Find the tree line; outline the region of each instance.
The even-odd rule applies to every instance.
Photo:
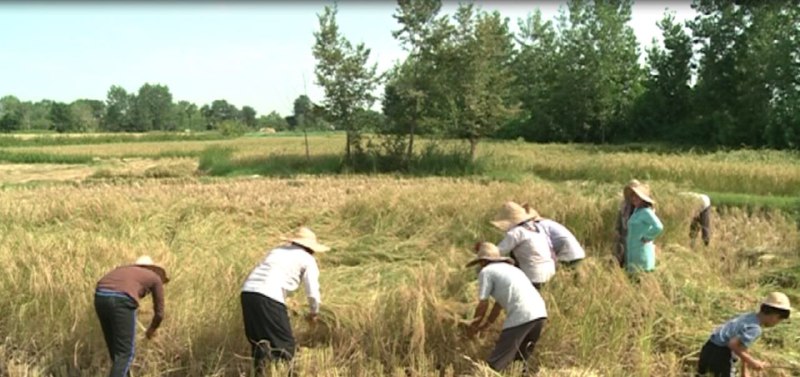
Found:
[[[67,103],[49,100],[34,101],[22,101],[10,94],[0,98],[0,132],[30,131],[83,132],[137,132],[160,131],[196,131],[215,130],[228,134],[236,134],[251,130],[271,128],[277,131],[301,129],[316,130],[330,129],[331,125],[320,116],[320,107],[303,94],[294,101],[293,114],[284,117],[275,111],[259,117],[256,110],[250,106],[237,107],[223,99],[216,100],[211,103],[200,106],[187,101],[174,101],[167,85],[144,83],[137,92],[128,92],[120,86],[112,86],[107,93],[106,100],[80,99]]]
[[[251,106],[239,108],[221,99],[201,106],[185,101],[174,101],[167,85],[145,83],[136,93],[112,85],[105,100],[80,99],[68,104],[54,101],[24,102],[12,96],[0,97],[0,131],[29,130],[139,132],[149,131],[218,130],[229,132],[267,127],[277,129],[344,130],[347,134],[346,157],[376,145],[363,137],[365,133],[382,135],[384,149],[409,160],[415,153],[415,138],[420,135],[435,135],[466,140],[472,155],[481,138],[523,138],[530,141],[608,143],[657,142],[718,147],[750,147],[793,148],[800,146],[800,9],[794,1],[749,1],[693,0],[696,18],[680,23],[668,12],[658,24],[664,43],[653,43],[642,50],[630,25],[633,0],[570,0],[555,19],[546,21],[537,9],[524,19],[518,20],[519,32],[511,32],[510,21],[498,12],[486,12],[469,3],[461,3],[453,15],[441,14],[442,0],[398,0],[394,16],[399,25],[392,34],[409,55],[386,72],[378,72],[375,64],[370,63],[370,49],[363,44],[353,44],[338,30],[336,5],[326,7],[320,15],[312,52],[316,59],[316,82],[325,92],[318,105],[306,96],[298,96],[289,117],[273,112],[259,117]],[[380,100],[381,112],[369,110]],[[375,93],[381,83],[384,92]]]
[[[800,145],[800,9],[795,1],[749,1],[693,0],[692,8],[698,13],[693,20],[678,23],[669,11],[658,24],[663,36],[663,45],[654,42],[641,53],[631,25],[632,0],[569,1],[554,20],[545,20],[537,9],[519,22],[519,33],[510,32],[509,19],[462,2],[453,15],[441,15],[441,0],[398,0],[394,16],[400,27],[392,33],[409,55],[387,72],[377,73],[366,46],[351,44],[339,31],[336,6],[327,6],[321,14],[313,52],[317,60],[316,77],[326,94],[322,103],[330,120],[348,132],[346,157],[359,147],[362,133],[376,131],[386,137],[386,147],[411,159],[416,135],[443,135],[467,140],[472,156],[478,141],[485,137],[518,138],[541,142],[587,142],[591,143],[660,142],[718,147],[796,148]],[[385,83],[381,98],[384,119],[375,130],[353,121],[354,116],[377,100],[374,91],[379,82]],[[643,52],[645,64],[639,64]]]

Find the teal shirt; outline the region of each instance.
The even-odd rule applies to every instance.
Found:
[[[628,220],[627,226],[628,230],[626,242],[626,269],[628,272],[645,271],[653,271],[655,268],[655,245],[651,242],[643,243],[642,239],[653,241],[663,230],[663,225],[655,213],[651,208],[637,208]]]

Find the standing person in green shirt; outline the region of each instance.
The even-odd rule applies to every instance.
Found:
[[[623,199],[620,204],[616,224],[616,244],[615,257],[618,262],[620,267],[624,268],[625,266],[626,245],[627,237],[627,223],[634,210],[634,207],[631,202],[631,198],[633,195],[632,187],[637,186],[642,184],[637,180],[633,179],[623,188]]]
[[[627,223],[626,254],[626,269],[628,273],[649,272],[654,270],[656,261],[655,248],[653,241],[663,230],[663,224],[656,215],[653,206],[656,202],[652,199],[649,186],[645,184],[631,186],[632,195],[631,202],[635,208]]]

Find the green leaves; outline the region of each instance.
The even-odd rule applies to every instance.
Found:
[[[369,108],[375,100],[373,92],[379,80],[376,72],[377,66],[368,64],[370,50],[361,43],[353,47],[349,41],[340,34],[336,19],[337,9],[336,5],[325,7],[323,14],[319,15],[319,31],[314,33],[316,42],[312,50],[314,56],[317,60],[315,71],[317,82],[323,88],[325,95],[324,106],[327,117],[338,127],[347,131],[346,156],[345,162],[352,164],[352,150],[361,148],[360,142],[361,126],[354,119],[354,114],[360,109]]]

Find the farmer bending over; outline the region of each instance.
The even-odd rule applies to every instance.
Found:
[[[496,371],[503,370],[515,360],[526,362],[532,353],[541,333],[547,317],[545,304],[539,293],[532,285],[524,273],[513,265],[510,258],[502,257],[494,244],[484,242],[480,244],[476,259],[467,264],[467,267],[478,265],[479,302],[475,311],[474,318],[469,327],[470,336],[489,327],[497,319],[501,310],[505,309],[506,316],[502,331],[493,351],[486,362]],[[486,313],[489,306],[489,296],[496,301],[487,319]]]
[[[169,281],[163,268],[155,264],[149,256],[142,256],[131,265],[120,266],[108,273],[99,280],[96,286],[94,302],[97,315],[101,325],[105,340],[112,362],[112,367],[109,373],[109,377],[121,377],[129,375],[130,367],[134,356],[136,324],[136,313],[140,299],[151,293],[154,306],[154,315],[145,335],[147,339],[152,339],[164,316],[164,296],[163,285]]]
[[[715,377],[727,377],[735,375],[735,363],[738,359],[742,359],[742,377],[748,377],[748,369],[761,370],[767,367],[767,363],[756,359],[749,354],[748,350],[762,332],[762,327],[772,327],[789,317],[792,309],[788,298],[785,294],[778,292],[771,292],[763,301],[758,312],[743,314],[730,320],[714,330],[709,339],[702,348],[698,364],[697,376],[704,376],[708,373]]]
[[[309,228],[300,227],[291,238],[286,239],[287,244],[271,250],[261,262],[251,272],[244,283],[241,295],[241,302],[246,336],[252,347],[252,353],[256,375],[263,373],[265,359],[272,361],[291,361],[295,352],[295,343],[285,303],[286,292],[296,291],[302,279],[304,283],[310,309],[307,319],[312,323],[316,321],[321,303],[319,281],[319,270],[313,254],[328,251],[328,247],[318,243],[316,235]]]
[[[520,205],[514,202],[506,202],[502,207],[496,220],[491,222],[495,226],[505,232],[505,237],[497,246],[503,257],[510,254],[518,262],[519,267],[538,290],[555,274],[555,257],[552,252],[550,241],[543,228],[533,221],[535,214],[530,213]]]

